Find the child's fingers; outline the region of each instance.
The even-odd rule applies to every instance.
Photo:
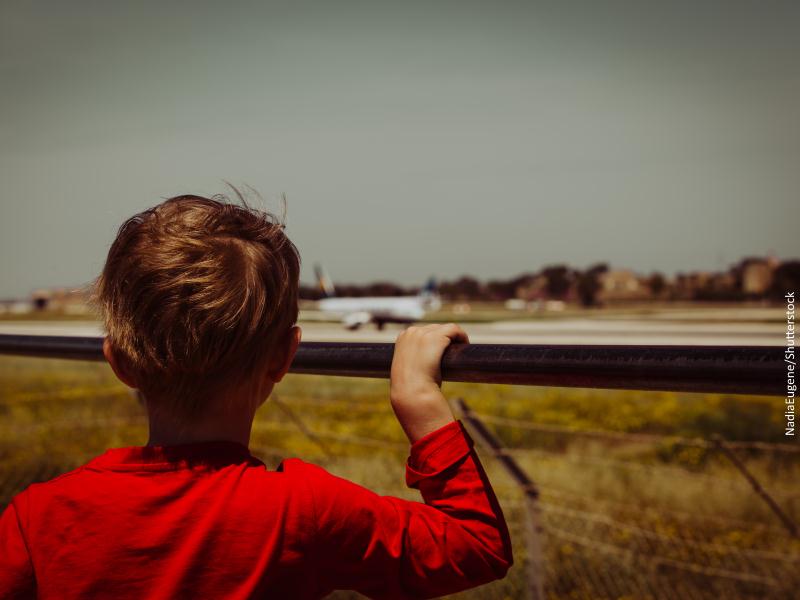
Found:
[[[422,342],[425,338],[432,339],[439,339],[446,338],[445,347],[451,343],[469,343],[469,339],[467,333],[458,325],[454,323],[447,324],[432,324],[421,326],[411,326],[404,330],[397,336],[396,343],[400,344]]]
[[[460,343],[469,343],[469,339],[467,333],[458,325],[454,323],[448,323],[450,324],[436,325],[436,333],[443,335],[451,340],[451,342]]]

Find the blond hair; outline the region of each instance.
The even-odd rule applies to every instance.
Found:
[[[108,254],[104,269],[93,285],[93,294],[116,357],[126,363],[144,396],[188,416],[201,414],[210,396],[232,384],[247,381],[255,369],[264,368],[271,351],[297,321],[300,254],[284,232],[283,224],[272,214],[249,207],[243,196],[237,192],[242,205],[230,203],[225,197],[177,196],[130,218],[120,228]]]

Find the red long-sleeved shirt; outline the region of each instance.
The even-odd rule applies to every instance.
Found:
[[[354,589],[374,598],[417,598],[447,594],[503,577],[513,560],[505,519],[466,433],[456,421],[414,443],[406,467],[406,484],[421,491],[425,504],[377,494],[298,459],[285,459],[275,471],[270,471],[243,446],[232,442],[212,442],[174,446],[112,449],[82,467],[46,483],[35,484],[16,496],[0,517],[0,597],[78,598],[93,597],[134,598],[319,598],[336,589]]]

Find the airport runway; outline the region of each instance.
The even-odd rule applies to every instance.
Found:
[[[524,344],[631,345],[763,345],[778,346],[784,344],[785,327],[782,323],[664,321],[658,318],[602,319],[565,318],[481,323],[466,323],[462,325],[474,343]],[[374,326],[367,326],[355,331],[347,331],[339,323],[313,322],[301,322],[305,341],[336,341],[393,342],[401,328],[390,325],[383,331],[376,330]],[[0,333],[44,335],[72,335],[89,336],[102,334],[99,325],[92,322],[68,321],[0,321]]]

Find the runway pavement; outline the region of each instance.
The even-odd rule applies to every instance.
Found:
[[[484,323],[466,323],[462,325],[474,343],[520,344],[635,345],[765,345],[778,346],[784,343],[785,327],[782,323],[665,321],[657,318],[605,319],[589,319],[567,318],[555,319],[508,321]],[[385,330],[379,331],[373,326],[366,326],[356,331],[347,331],[339,323],[305,322],[301,324],[305,341],[336,341],[393,342],[401,327],[388,325]],[[0,333],[11,333],[41,335],[68,335],[89,336],[102,334],[99,324],[92,322],[70,321],[0,321]]]

